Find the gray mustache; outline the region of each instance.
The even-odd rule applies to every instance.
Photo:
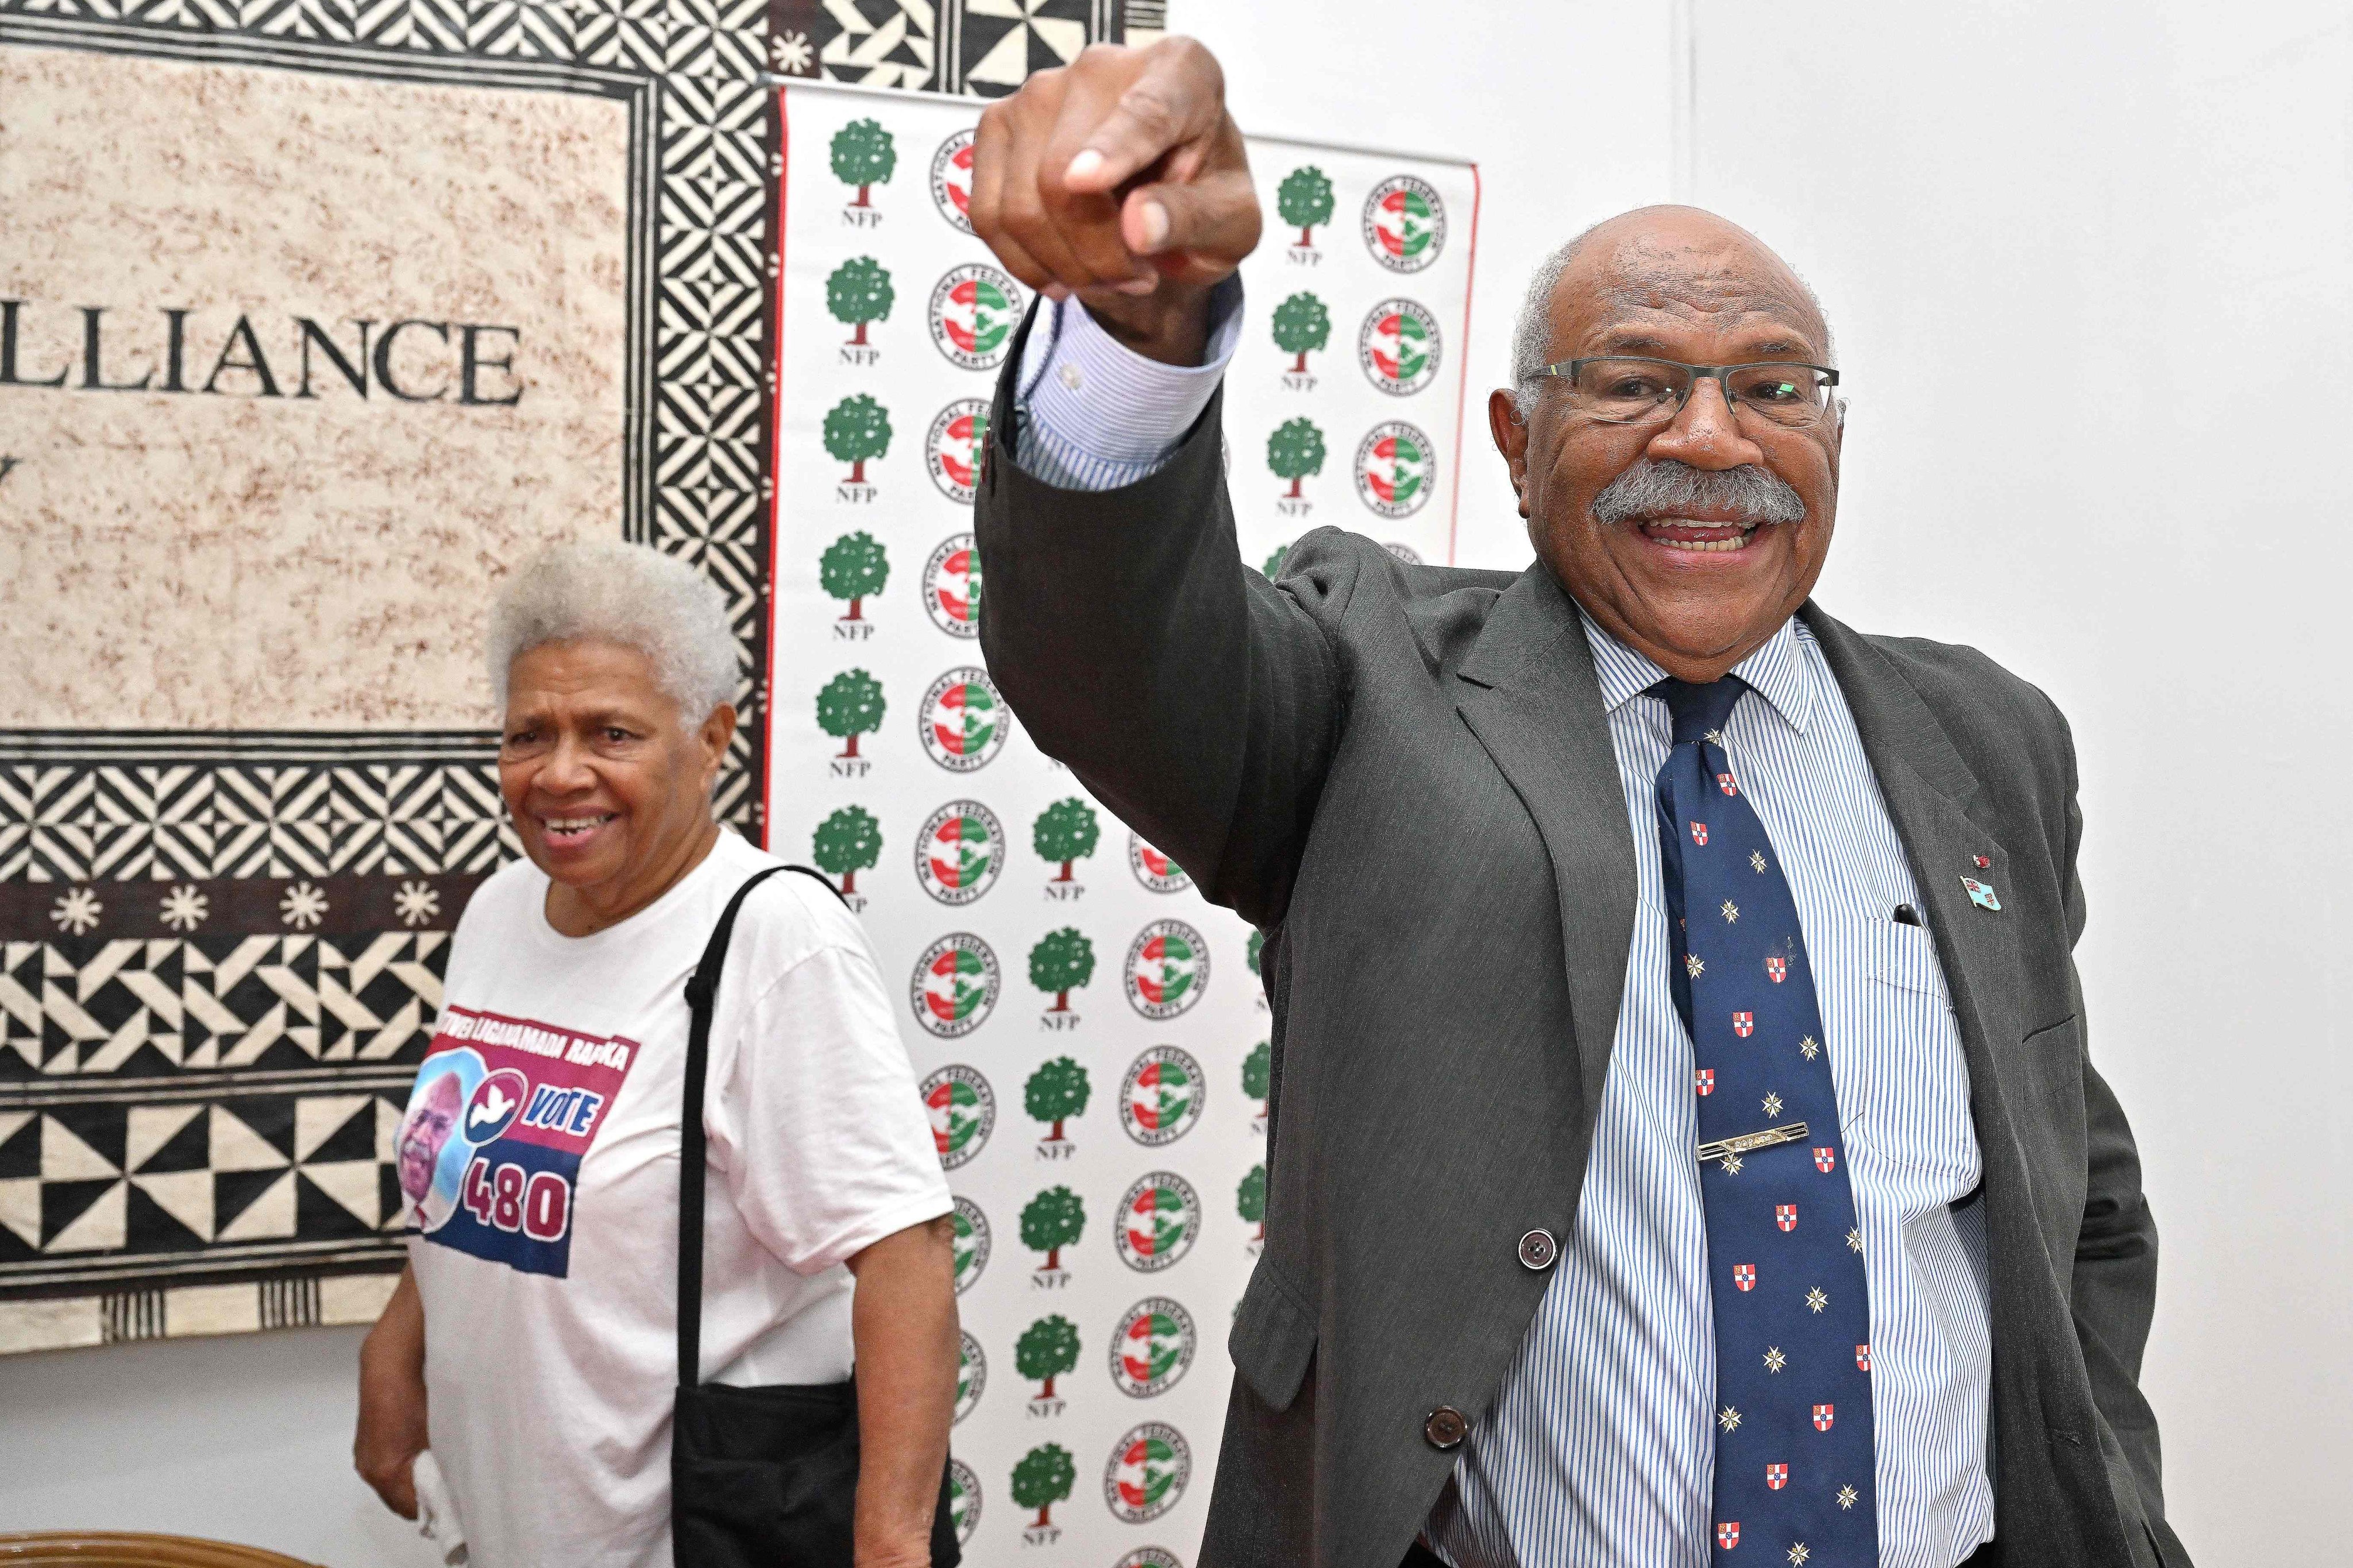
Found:
[[[1725,470],[1702,470],[1676,460],[1642,458],[1608,485],[1592,502],[1593,516],[1606,526],[1634,520],[1684,515],[1694,510],[1730,510],[1742,521],[1754,524],[1798,522],[1807,515],[1804,501],[1789,484],[1757,466],[1746,465]]]

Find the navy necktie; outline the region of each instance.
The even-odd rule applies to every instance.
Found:
[[[1744,796],[1725,749],[1723,727],[1746,687],[1731,676],[1704,686],[1668,679],[1649,689],[1669,706],[1674,742],[1655,784],[1674,1001],[1694,1045],[1696,1117],[1716,1356],[1714,1563],[1788,1563],[1799,1568],[1872,1568],[1878,1563],[1867,1282],[1819,1004],[1791,891],[1761,820]]]

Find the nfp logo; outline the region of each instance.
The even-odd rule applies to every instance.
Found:
[[[1192,886],[1190,876],[1168,856],[1132,833],[1129,858],[1132,869],[1139,882],[1154,892],[1169,893],[1181,891]]]
[[[981,1494],[976,1474],[962,1461],[951,1458],[948,1467],[948,1512],[959,1544],[967,1543],[977,1528],[981,1513]]]
[[[1105,1471],[1104,1488],[1107,1505],[1116,1517],[1130,1524],[1145,1523],[1166,1512],[1176,1504],[1190,1476],[1192,1461],[1187,1441],[1175,1427],[1157,1422],[1143,1424],[1130,1430],[1113,1445]]]
[[[959,533],[944,540],[934,550],[925,565],[923,587],[924,605],[935,626],[951,636],[962,638],[976,637],[978,631],[978,608],[982,588],[982,570],[972,533]]]
[[[959,1197],[954,1200],[952,1252],[955,1289],[961,1295],[982,1276],[991,1252],[991,1231],[984,1212],[968,1199]]]
[[[1399,174],[1374,186],[1364,205],[1361,225],[1364,240],[1374,259],[1393,272],[1416,273],[1432,265],[1442,250],[1447,232],[1443,202],[1433,186],[1414,176]]]
[[[954,1170],[970,1162],[985,1145],[996,1121],[996,1100],[987,1080],[977,1070],[964,1065],[950,1065],[928,1076],[920,1086],[934,1132],[937,1153],[944,1170]]]
[[[960,1423],[976,1405],[985,1389],[987,1377],[987,1363],[982,1346],[968,1331],[960,1334],[958,1381],[951,1424]]]
[[[937,211],[952,226],[967,236],[975,234],[968,216],[973,179],[975,130],[967,128],[954,132],[937,148],[930,167],[930,191]]]
[[[960,931],[942,938],[925,950],[916,963],[911,985],[911,1005],[917,1020],[930,1034],[942,1038],[955,1038],[970,1033],[984,1022],[997,1003],[1002,984],[998,962],[989,946],[978,936]]]
[[[1359,331],[1359,363],[1371,384],[1384,393],[1403,397],[1419,392],[1433,381],[1440,363],[1440,338],[1436,316],[1417,301],[1398,297],[1375,304]]]
[[[975,800],[956,800],[939,808],[925,822],[917,837],[914,857],[917,878],[925,891],[936,900],[955,907],[971,903],[987,890],[1003,868],[1005,837],[1001,823],[987,806]]]
[[[933,340],[942,353],[953,363],[968,370],[992,370],[1000,363],[1022,313],[1021,289],[1012,278],[992,267],[976,263],[955,268],[940,279],[930,298],[928,318]]]
[[[1113,1568],[1184,1568],[1181,1561],[1169,1550],[1156,1546],[1145,1546],[1133,1551],[1118,1560]]]
[[[1355,461],[1356,487],[1364,504],[1377,515],[1392,520],[1406,517],[1422,509],[1435,486],[1436,472],[1432,441],[1418,427],[1404,421],[1392,421],[1375,426],[1358,445]]]
[[[1129,949],[1124,966],[1125,991],[1134,1008],[1147,1018],[1165,1021],[1191,1008],[1204,992],[1209,973],[1207,942],[1199,931],[1185,922],[1171,920],[1151,922],[1138,934]]]
[[[1124,1394],[1139,1398],[1157,1395],[1175,1384],[1192,1365],[1198,1344],[1194,1321],[1184,1306],[1168,1298],[1149,1298],[1134,1305],[1120,1321],[1114,1331],[1110,1354],[1112,1379]]]
[[[957,506],[969,506],[974,502],[982,451],[987,428],[988,404],[983,399],[957,399],[942,409],[927,430],[924,451],[926,465],[937,489]]]
[[[1121,1259],[1137,1271],[1155,1272],[1170,1267],[1189,1250],[1199,1231],[1200,1207],[1196,1192],[1185,1179],[1169,1172],[1154,1172],[1136,1181],[1123,1196],[1114,1239]]]
[[[1119,1107],[1122,1121],[1132,1139],[1151,1148],[1170,1143],[1191,1129],[1200,1117],[1203,1074],[1198,1061],[1174,1045],[1150,1048],[1138,1057],[1126,1074]]]
[[[986,670],[976,667],[961,667],[945,671],[928,688],[918,712],[918,725],[924,750],[935,763],[952,772],[968,773],[986,765],[1001,750],[1009,729],[1009,719]]]

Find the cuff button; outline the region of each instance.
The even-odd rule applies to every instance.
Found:
[[[1532,1271],[1541,1272],[1549,1268],[1556,1260],[1559,1249],[1556,1238],[1548,1230],[1539,1227],[1527,1232],[1518,1240],[1517,1256],[1523,1266]]]
[[[1423,1430],[1426,1440],[1434,1447],[1442,1450],[1451,1450],[1460,1446],[1467,1435],[1469,1423],[1462,1414],[1452,1406],[1441,1405],[1430,1413],[1426,1419]]]

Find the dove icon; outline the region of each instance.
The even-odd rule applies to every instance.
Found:
[[[470,1100],[463,1126],[466,1139],[478,1146],[501,1137],[516,1119],[528,1097],[530,1085],[521,1072],[509,1067],[489,1073],[477,1087]]]

